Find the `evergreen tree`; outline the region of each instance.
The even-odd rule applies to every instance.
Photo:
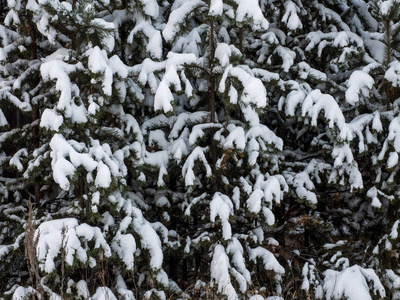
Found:
[[[30,298],[123,299],[345,299],[399,298],[398,229],[399,91],[399,29],[400,3],[396,0],[355,1],[206,0],[172,1],[142,0],[54,0],[0,0],[0,70],[0,297],[18,299]]]

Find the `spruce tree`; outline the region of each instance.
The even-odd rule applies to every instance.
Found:
[[[133,0],[0,1],[0,88],[0,297],[18,299],[29,298],[80,299],[284,299],[288,298],[347,299],[399,298],[398,245],[398,136],[399,84],[398,47],[400,10],[398,1],[204,0],[181,1]]]

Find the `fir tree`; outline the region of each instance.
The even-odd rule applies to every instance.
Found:
[[[288,298],[345,299],[399,298],[398,231],[399,84],[398,73],[399,5],[398,1],[204,0],[177,1],[134,0],[0,1],[0,17],[5,21],[0,27],[0,215],[0,297],[20,299],[25,297],[95,299],[265,299]]]

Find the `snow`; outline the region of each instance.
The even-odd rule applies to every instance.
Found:
[[[207,119],[209,115],[209,113],[204,111],[199,111],[197,112],[191,113],[183,112],[178,115],[176,119],[169,135],[170,140],[171,139],[175,139],[179,137],[179,132],[186,126],[190,123],[194,124],[197,123],[201,123]]]
[[[261,124],[257,124],[256,126],[252,126],[248,131],[246,134],[246,137],[247,141],[254,139],[258,141],[256,142],[260,145],[262,149],[267,149],[266,145],[272,145],[278,150],[282,150],[283,146],[283,141],[278,137],[266,126]],[[250,149],[253,150],[254,148]]]
[[[30,286],[26,288],[22,286],[19,286],[14,292],[12,298],[14,300],[21,300],[25,299],[35,293],[36,291]]]
[[[167,275],[172,255],[183,254],[190,260],[195,252],[207,266],[205,273],[214,292],[229,299],[282,299],[292,292],[281,288],[281,275],[296,267],[304,294],[322,298],[372,299],[386,297],[380,279],[394,299],[400,284],[398,270],[373,270],[351,265],[354,258],[344,256],[355,241],[342,239],[341,232],[347,235],[373,225],[364,218],[377,221],[395,204],[399,166],[400,140],[399,100],[393,100],[392,111],[385,111],[385,93],[381,80],[396,88],[400,87],[400,63],[395,60],[388,66],[384,66],[384,28],[365,1],[341,1],[337,6],[326,4],[335,1],[183,0],[166,1],[140,0],[108,9],[110,0],[86,3],[83,8],[95,18],[89,25],[91,32],[106,28],[113,31],[95,42],[84,39],[83,45],[72,45],[69,32],[76,24],[84,25],[82,16],[74,14],[72,1],[8,0],[7,27],[0,26],[0,98],[28,115],[21,120],[26,126],[14,130],[14,121],[0,133],[0,142],[6,153],[0,153],[0,163],[10,165],[27,182],[36,181],[40,168],[51,162],[42,178],[46,186],[41,186],[42,209],[50,198],[51,215],[38,213],[38,257],[44,284],[57,287],[63,248],[67,267],[81,265],[98,269],[100,260],[122,266],[112,274],[112,284],[105,288],[99,280],[90,286],[74,274],[67,274],[68,289],[78,297],[94,299],[118,299],[188,297]],[[326,186],[348,191],[328,203],[334,214],[338,208],[342,214],[357,213],[342,220],[315,257],[294,266],[272,237],[276,231],[274,212],[278,206],[294,215],[290,222],[299,222],[299,214],[322,220],[327,216],[315,209]],[[29,194],[15,177],[12,181],[4,171],[0,178],[0,197],[16,199],[0,204],[7,220],[23,224],[24,202]],[[396,250],[400,220],[382,221],[389,228],[363,266],[380,267],[381,254],[398,256]],[[216,81],[216,123],[210,123],[209,98],[210,20],[214,22],[215,54],[213,74]],[[35,41],[21,29],[26,9],[37,29],[38,59],[29,60],[30,45]],[[0,259],[10,260],[23,244],[23,232],[12,245],[0,245]],[[22,144],[32,142],[32,127],[40,123],[42,130],[39,150]],[[275,281],[261,282],[255,282],[259,266],[275,276]],[[35,290],[14,285],[15,298],[28,296]],[[198,280],[196,294],[209,292],[208,283]],[[11,110],[0,109],[0,125],[5,126]],[[87,182],[83,194],[75,189],[77,177]],[[40,109],[40,119],[30,123],[32,107]],[[392,1],[379,1],[382,14],[387,13]],[[79,200],[86,201],[92,214],[86,216]],[[295,211],[285,200],[285,194],[297,203]],[[295,247],[289,255],[302,256],[304,250]],[[68,229],[64,245],[60,238],[63,226]],[[18,138],[18,146],[6,148],[13,138]],[[139,288],[132,290],[132,270]],[[238,51],[238,39],[243,31],[244,38]],[[67,27],[64,36],[56,23]],[[89,218],[96,226],[85,223],[82,216]],[[346,205],[350,210],[340,208],[342,196]],[[37,73],[38,77],[32,83],[29,77]],[[71,215],[78,218],[53,219]],[[370,175],[364,166],[372,166]],[[399,25],[392,23],[394,32]]]
[[[163,176],[167,174],[167,168],[169,155],[167,150],[162,150],[164,151],[159,151],[152,153],[146,151],[145,154],[144,158],[144,162],[159,169],[159,173],[157,185],[161,187],[165,185],[163,178]]]
[[[191,153],[187,158],[182,168],[182,175],[185,179],[185,185],[188,187],[194,185],[195,175],[193,170],[195,162],[196,161],[198,160],[202,162],[206,170],[206,176],[210,177],[212,175],[212,171],[210,166],[207,161],[204,153],[208,151],[209,147],[205,147],[203,148],[199,146],[197,146]]]
[[[231,239],[232,235],[231,226],[229,222],[229,218],[233,213],[233,205],[231,199],[227,196],[218,192],[214,194],[214,195],[210,203],[210,221],[214,223],[217,216],[220,218],[222,225],[222,235],[225,240]]]
[[[227,299],[232,300],[237,300],[238,296],[231,282],[229,273],[230,265],[228,256],[225,252],[225,248],[221,245],[217,244],[214,250],[213,257],[210,268],[211,272],[211,285],[216,284],[218,288],[218,293],[226,295]]]
[[[266,207],[262,207],[262,212],[268,226],[273,226],[275,223],[275,217],[273,213],[270,208]]]
[[[396,116],[390,123],[389,128],[389,132],[385,141],[383,144],[382,149],[378,157],[378,160],[383,160],[388,150],[388,146],[391,145],[393,146],[395,152],[400,153],[400,118]]]
[[[281,266],[275,257],[271,252],[266,249],[259,246],[253,249],[249,249],[249,259],[254,262],[256,263],[258,257],[262,260],[265,269],[273,271],[278,275],[284,274],[285,272],[284,268]]]
[[[127,270],[133,270],[134,266],[134,256],[136,249],[136,242],[132,234],[122,234],[121,231],[118,231],[113,240],[111,246],[112,248],[117,254],[125,264]]]
[[[222,15],[223,11],[223,1],[221,0],[211,0],[209,12],[210,17],[211,16],[218,16]]]
[[[122,276],[118,274],[117,279],[116,286],[119,296],[120,294],[120,299],[127,300],[136,300],[134,296],[133,291],[127,288],[126,284]]]
[[[340,48],[346,47],[351,44],[353,44],[361,49],[364,45],[361,37],[350,31],[331,32],[327,33],[323,33],[320,31],[314,31],[307,34],[307,39],[309,42],[305,50],[310,51],[318,44],[331,45],[335,47],[342,47]],[[321,51],[320,49],[319,56],[321,56]]]
[[[260,189],[255,189],[252,193],[247,201],[246,201],[249,211],[255,213],[259,213],[261,209],[261,202],[264,196],[264,194],[262,190]]]
[[[308,267],[308,263],[307,261],[304,265],[302,272],[303,278],[303,283],[302,281],[301,289],[308,291],[309,291],[310,287],[310,285],[309,281],[307,277],[309,271]]]
[[[110,289],[107,287],[98,287],[95,294],[91,297],[91,299],[96,300],[117,300],[117,299]]]
[[[95,181],[95,185],[96,187],[107,188],[110,186],[112,180],[111,178],[111,174],[110,170],[107,165],[100,161],[97,166],[97,173]]]
[[[363,95],[364,97],[368,97],[369,93],[369,92],[372,88],[374,84],[374,79],[368,74],[362,71],[354,71],[351,75],[348,81],[348,89],[345,96],[348,103],[352,105],[355,105],[360,99],[359,94]]]
[[[340,139],[349,141],[352,140],[352,134],[346,123],[343,113],[339,106],[335,100],[332,96],[328,94],[323,94],[319,89],[314,90],[307,95],[302,104],[302,117],[309,116],[311,119],[311,126],[317,126],[317,120],[321,111],[324,110],[324,116],[329,122],[329,127],[332,128],[335,126],[339,129],[339,135]],[[297,96],[295,99],[298,100]]]
[[[114,36],[115,26],[113,22],[108,22],[103,19],[98,18],[94,18],[94,19],[90,21],[90,25],[94,27],[98,27],[106,29],[111,31],[111,33],[107,32],[108,33],[103,36],[102,37],[102,44],[108,52],[112,52],[114,48],[115,44],[115,40]]]
[[[133,226],[135,231],[140,237],[140,243],[141,247],[148,250],[150,255],[150,267],[155,271],[162,269],[163,257],[163,252],[161,246],[161,242],[158,235],[152,227],[150,223],[144,218],[142,213],[140,209],[133,207],[131,207],[132,214],[133,218]]]
[[[54,261],[60,253],[62,247],[65,249],[65,260],[68,265],[72,266],[75,257],[83,263],[87,263],[88,258],[84,243],[83,245],[78,237],[83,238],[88,242],[94,239],[95,243],[94,249],[101,248],[104,250],[104,254],[107,258],[111,256],[111,250],[98,227],[93,227],[85,224],[78,225],[78,221],[73,218],[65,218],[67,219],[62,219],[47,221],[39,225],[38,229],[36,231],[36,237],[38,235],[37,252],[40,268],[47,273],[52,273],[55,269],[55,263]],[[62,231],[64,226],[67,229],[65,234],[67,234],[62,245]]]
[[[196,56],[193,54],[177,54],[172,52],[168,52],[167,59],[165,67],[165,73],[156,91],[154,98],[154,110],[162,110],[166,113],[173,110],[172,102],[175,100],[170,89],[171,85],[177,91],[182,91],[181,82],[178,73],[181,67],[185,64],[191,64],[196,62]]]
[[[152,289],[148,291],[144,294],[144,298],[142,299],[149,300],[154,298],[162,300],[166,300],[167,299],[164,291],[160,291],[156,289],[152,288],[154,289]]]
[[[204,2],[200,0],[189,0],[181,3],[180,7],[173,9],[170,14],[168,21],[163,30],[163,36],[167,42],[172,42],[180,28],[180,24],[184,22],[190,13],[200,6],[204,5]]]
[[[74,175],[77,167],[82,166],[89,172],[93,171],[97,167],[97,163],[87,154],[78,152],[65,140],[63,136],[59,134],[55,134],[51,140],[50,144],[52,161],[53,177],[56,183],[58,183],[62,189],[67,190],[71,187],[67,177]],[[69,156],[70,162],[65,158]]]
[[[279,79],[279,74],[267,71],[267,70],[257,68],[253,68],[252,71],[254,75],[260,77],[261,80],[265,82],[278,81]]]
[[[382,64],[384,61],[384,56],[385,50],[386,48],[384,43],[380,41],[371,39],[364,39],[364,43],[367,50],[368,49],[372,57],[373,58],[378,62]]]
[[[193,198],[188,206],[185,211],[185,216],[190,216],[191,214],[191,208],[195,205],[202,201],[203,200],[207,197],[207,193],[203,193],[203,194],[197,197]]]
[[[267,30],[269,26],[269,22],[265,18],[263,14],[259,5],[259,0],[233,0],[238,5],[236,9],[236,22],[243,23],[247,21],[251,20],[250,23],[254,31],[255,30]]]
[[[194,125],[191,132],[189,136],[189,146],[195,145],[198,141],[202,139],[204,136],[205,135],[204,130],[210,128],[221,128],[222,126],[221,124],[215,123],[205,123],[201,124]]]
[[[245,260],[243,255],[244,251],[242,246],[237,238],[233,237],[231,241],[228,244],[226,251],[227,254],[231,255],[231,259],[232,263],[239,272],[241,275],[245,280],[245,284],[251,284],[251,277],[250,273],[246,267]]]
[[[400,85],[400,62],[398,62],[397,60],[392,62],[388,65],[390,66],[388,70],[385,73],[385,79],[386,79],[390,82],[391,82],[394,87],[399,87]]]
[[[180,137],[180,138],[173,142],[169,150],[169,154],[179,163],[182,159],[184,155],[185,157],[189,152],[189,150],[187,144],[188,144],[189,130],[185,128]]]
[[[141,32],[147,37],[148,41],[146,48],[147,52],[154,58],[161,59],[162,53],[162,39],[160,31],[156,30],[152,25],[150,21],[145,19],[140,18],[136,23],[135,27],[133,28],[128,37],[127,40],[128,43],[133,44],[133,40],[134,36],[138,35],[139,32]]]
[[[397,274],[393,272],[393,270],[388,269],[386,270],[385,271],[385,277],[387,278],[386,283],[387,284],[389,285],[389,288],[394,288],[392,289],[398,290],[400,287],[400,278]]]
[[[266,90],[261,80],[252,76],[247,72],[243,69],[239,67],[228,68],[225,72],[229,75],[238,79],[241,83],[243,87],[243,91],[241,101],[246,104],[254,104],[257,108],[265,107],[267,104]],[[221,93],[225,91],[224,83],[221,79],[219,90]]]
[[[300,10],[298,6],[291,1],[287,1],[284,3],[285,9],[285,13],[282,18],[282,22],[286,24],[287,28],[290,30],[294,30],[303,28],[302,24],[299,17],[298,18],[298,13]]]
[[[316,205],[317,203],[317,197],[315,193],[312,191],[316,188],[315,187],[309,176],[308,172],[303,171],[296,174],[295,175],[292,183],[294,188],[297,195],[301,200],[306,201],[311,205]]]
[[[21,162],[21,157],[23,156],[27,158],[28,156],[28,149],[24,148],[20,149],[12,156],[12,157],[9,162],[10,166],[15,166],[19,172],[22,172],[24,168]]]
[[[235,125],[231,124],[227,127],[230,132],[228,136],[226,138],[223,147],[226,149],[234,149],[244,150],[246,145],[246,141],[245,132],[243,128],[241,127],[236,127]]]
[[[5,100],[7,100],[18,108],[23,112],[28,112],[32,110],[32,107],[30,103],[25,101],[22,101],[12,94],[10,92],[11,89],[8,87],[3,87],[5,88],[0,88],[0,97]]]
[[[87,122],[86,113],[86,108],[82,105],[76,105],[72,97],[73,93],[75,90],[70,81],[69,74],[75,72],[79,70],[83,70],[83,66],[80,62],[74,65],[68,64],[58,59],[54,59],[43,63],[40,68],[41,75],[44,81],[56,80],[56,89],[60,91],[60,95],[57,106],[57,110],[64,112],[64,117],[71,118],[73,122],[79,123],[83,123]],[[45,120],[43,124],[49,124],[50,120]]]
[[[155,19],[156,18],[158,17],[159,13],[159,8],[158,4],[156,0],[141,0],[139,1],[143,7],[143,12],[148,16]]]
[[[288,72],[290,68],[291,67],[292,67],[294,63],[294,59],[296,58],[296,53],[293,51],[287,48],[280,45],[278,46],[277,46],[274,52],[281,57],[282,61],[282,63],[281,68],[282,68],[284,72]]]
[[[385,290],[374,271],[371,269],[365,269],[356,265],[347,268],[340,272],[336,271],[330,269],[324,272],[324,284],[323,288],[326,293],[326,299],[341,299],[345,297],[350,300],[363,300],[372,299],[369,292],[369,287],[366,280],[373,282],[373,289],[374,295],[384,298],[385,296]]]
[[[374,113],[374,117],[373,121],[372,126],[373,129],[378,132],[382,132],[383,128],[382,123],[380,119],[380,114],[378,113]]]
[[[216,48],[215,51],[215,58],[219,60],[221,67],[226,68],[230,63],[230,57],[234,55],[238,56],[242,56],[240,52],[235,46],[226,44],[227,43],[218,43]]]
[[[344,245],[347,243],[347,240],[340,240],[335,243],[334,244],[330,243],[325,244],[323,247],[328,250],[334,249],[334,248],[343,246]]]
[[[376,3],[379,5],[380,10],[380,14],[384,16],[386,16],[390,14],[391,13],[391,9],[393,6],[397,1],[397,0],[381,0]]]
[[[391,239],[396,240],[398,236],[398,230],[399,222],[400,222],[398,219],[393,225],[390,235],[389,235]]]
[[[398,165],[399,157],[398,153],[396,152],[391,152],[387,161],[387,168],[390,169],[391,169],[397,166]]]
[[[102,81],[102,85],[104,93],[108,96],[111,96],[112,91],[111,87],[113,80],[113,75],[111,70],[108,64],[108,59],[106,50],[101,50],[97,46],[87,51],[88,59],[88,68],[91,72],[95,73],[104,73],[104,78]]]
[[[36,23],[38,31],[45,36],[46,36],[50,43],[54,45],[56,44],[57,31],[50,25],[52,17],[48,14],[47,13],[43,14],[39,22]]]
[[[56,110],[52,109],[45,109],[42,115],[40,123],[40,127],[46,128],[53,131],[58,132],[60,127],[63,123],[64,121],[63,117],[56,112]]]
[[[82,280],[78,281],[77,283],[73,282],[73,280],[69,280],[68,282],[68,286],[67,293],[72,292],[70,287],[74,287],[76,290],[77,296],[80,296],[84,298],[85,299],[89,298],[90,294],[89,293],[89,289],[88,289],[86,281]]]

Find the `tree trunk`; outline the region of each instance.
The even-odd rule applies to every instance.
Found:
[[[211,19],[210,30],[210,71],[209,76],[210,96],[210,104],[211,122],[215,124],[215,81],[213,73],[214,69],[214,61],[215,57],[214,56],[215,52],[214,37],[214,26],[213,19]]]

